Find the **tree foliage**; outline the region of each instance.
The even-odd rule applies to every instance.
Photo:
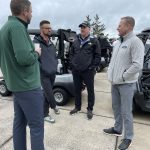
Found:
[[[95,17],[94,16],[94,20],[93,22],[89,15],[86,16],[86,21],[88,21],[91,26],[91,34],[94,36],[99,37],[101,34],[101,32],[102,34],[105,29],[105,25],[101,22],[99,17],[97,13]]]

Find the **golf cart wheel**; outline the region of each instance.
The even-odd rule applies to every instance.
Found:
[[[64,89],[60,88],[54,88],[53,90],[53,94],[57,105],[59,106],[63,106],[64,105],[68,102],[69,96],[68,94]]]
[[[6,85],[4,81],[0,81],[0,94],[3,96],[7,96],[11,95],[11,92],[8,90]]]

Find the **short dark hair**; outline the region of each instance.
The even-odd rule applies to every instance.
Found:
[[[50,22],[46,20],[42,20],[40,23],[40,27],[44,24],[50,24]]]
[[[133,29],[135,25],[135,19],[134,18],[130,16],[125,16],[127,17],[122,17],[121,20],[125,20],[127,24],[129,24]]]
[[[11,0],[10,4],[10,8],[13,15],[17,16],[21,14],[26,8],[27,10],[28,11],[31,5],[31,2],[28,0]]]

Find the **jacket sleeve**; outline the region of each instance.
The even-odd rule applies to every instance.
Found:
[[[99,42],[96,38],[95,40],[94,47],[94,57],[92,65],[95,67],[97,67],[101,62],[101,50]]]
[[[1,46],[0,46],[0,68],[1,68],[1,56],[3,56],[1,55]],[[0,44],[1,45],[1,44]]]
[[[73,43],[71,47],[70,46],[69,57],[69,64],[71,70],[72,68],[72,60],[74,53],[74,48]]]
[[[12,31],[11,29],[11,34],[12,44],[16,60],[17,60],[18,64],[24,66],[28,66],[32,65],[37,62],[38,58],[38,54],[39,53],[35,52],[34,46],[32,45],[32,41],[29,40],[31,40],[27,32],[24,28],[19,26],[20,27],[13,27]]]
[[[130,68],[126,70],[123,75],[124,79],[125,79],[137,73],[141,70],[142,70],[143,66],[144,52],[144,46],[142,42],[142,40],[141,42],[138,38],[138,40],[134,40],[132,43],[131,47],[131,51],[132,65],[129,67]]]

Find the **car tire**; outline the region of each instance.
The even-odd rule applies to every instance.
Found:
[[[53,94],[57,105],[59,106],[63,106],[64,105],[68,102],[69,98],[69,95],[66,90],[65,90],[61,88],[54,88],[53,90]]]
[[[10,94],[13,93],[8,90],[6,85],[4,81],[0,81],[0,94],[3,96],[7,96],[12,95]]]

